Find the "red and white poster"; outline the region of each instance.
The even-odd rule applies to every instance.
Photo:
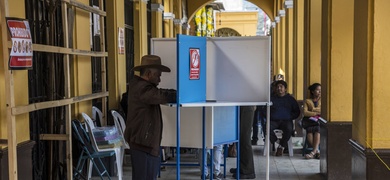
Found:
[[[33,51],[32,46],[32,42],[29,24],[27,20],[9,19],[7,19],[7,23],[8,29],[10,33],[12,44],[11,53],[10,51],[9,68],[12,69],[27,69],[32,68]]]
[[[118,54],[124,54],[125,52],[125,41],[124,32],[124,28],[120,28],[119,26],[118,31]]]
[[[199,49],[190,49],[190,79],[193,80],[199,79],[200,73],[200,54]]]

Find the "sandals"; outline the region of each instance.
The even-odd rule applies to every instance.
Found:
[[[306,160],[307,159],[311,159],[315,158],[316,159],[320,159],[320,153],[319,152],[315,152],[314,151],[310,152],[310,153],[305,155]]]
[[[314,157],[317,159],[320,159],[320,154],[321,153],[317,152]]]
[[[309,152],[311,153],[305,155],[305,158],[308,159],[313,159],[314,158],[316,153],[312,151],[313,152]]]

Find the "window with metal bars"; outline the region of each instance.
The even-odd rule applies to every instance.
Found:
[[[101,31],[106,31],[106,18],[104,18],[104,29],[101,29],[100,22],[100,16],[96,14],[91,13],[91,30],[90,34],[91,44],[91,51],[100,51],[102,50],[101,43]],[[91,57],[91,66],[92,88],[92,93],[97,93],[102,92],[102,80],[102,61],[108,62],[106,58],[96,57]],[[92,99],[92,105],[98,107],[101,111],[102,109],[102,98]],[[90,0],[90,6],[97,8],[99,8],[99,1],[101,0]],[[103,9],[105,12],[105,1],[103,1]],[[107,43],[103,43],[106,47],[104,48],[107,49]],[[108,72],[107,71],[107,65],[104,71]],[[108,73],[106,73],[106,77],[105,77],[107,80]],[[106,88],[108,84],[108,81],[106,81]],[[106,42],[106,39],[102,40]],[[107,38],[106,35],[105,38]]]
[[[30,139],[36,142],[32,152],[33,172],[33,179],[62,179],[67,176],[65,168],[66,160],[65,141],[50,141],[40,140],[40,134],[58,134],[65,133],[64,107],[58,107],[29,112],[30,122]],[[59,54],[40,52],[34,52],[33,57],[33,68],[28,71],[28,78],[29,104],[61,99],[64,97],[64,78],[63,55]],[[40,44],[56,46],[63,46],[62,18],[61,5],[59,1],[25,0],[26,12],[26,19],[29,21],[33,44]]]
[[[128,83],[133,76],[134,74],[131,70],[134,66],[134,3],[131,1],[126,0],[124,3],[125,25],[125,45],[126,65],[126,82]]]

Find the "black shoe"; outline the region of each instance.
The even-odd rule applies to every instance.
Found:
[[[162,171],[166,171],[166,166],[160,166],[160,170]]]
[[[209,174],[205,176],[205,179],[210,179],[210,175]],[[202,179],[203,177],[201,174],[200,178]]]
[[[213,179],[220,180],[224,178],[223,176],[225,176],[221,173],[220,172],[217,176],[217,174],[213,174]]]
[[[238,175],[241,176],[238,178],[243,179],[255,179],[256,177],[256,175],[254,174],[242,174]],[[237,178],[237,174],[233,174],[233,178]]]
[[[257,140],[251,140],[251,144],[253,145],[257,145]]]
[[[220,173],[217,175],[218,174],[213,174],[213,179],[218,180],[219,180],[223,179],[223,175],[224,174]],[[205,179],[210,179],[210,174],[209,174],[205,176]],[[202,180],[202,176],[201,174],[201,178]]]
[[[287,146],[285,149],[284,147],[283,153],[289,153],[289,150]]]
[[[233,174],[237,172],[237,168],[232,168],[229,170],[231,174],[232,172]]]
[[[236,174],[237,172],[237,168],[232,168],[228,171],[231,173]]]

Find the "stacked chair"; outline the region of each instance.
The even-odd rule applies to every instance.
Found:
[[[112,127],[96,127],[93,121],[87,114],[83,113],[82,114],[82,115],[85,121],[86,128],[89,134],[93,147],[96,152],[114,152],[116,157],[116,162],[118,178],[120,180],[122,180],[123,173],[122,166],[123,162],[123,158],[121,157],[123,153],[123,149],[122,147],[125,141],[124,142],[123,135],[121,129],[117,128],[116,126]],[[92,173],[92,169],[93,161],[92,163],[90,159],[88,178],[88,179],[91,178]]]
[[[103,126],[103,114],[101,110],[95,106],[92,106],[92,120],[93,120],[95,125],[98,126]]]
[[[90,166],[88,170],[89,180],[90,178],[90,173],[92,170],[92,166],[97,171],[101,179],[103,179],[103,175],[106,175],[110,180],[111,178],[102,161],[101,158],[114,156],[115,152],[116,151],[109,151],[99,152],[94,149],[91,143],[91,141],[90,137],[79,120],[72,120],[72,130],[73,138],[76,140],[77,146],[81,151],[78,159],[76,167],[74,167],[73,178],[74,179],[87,179],[84,173],[83,173],[85,162],[91,163],[90,164]]]

